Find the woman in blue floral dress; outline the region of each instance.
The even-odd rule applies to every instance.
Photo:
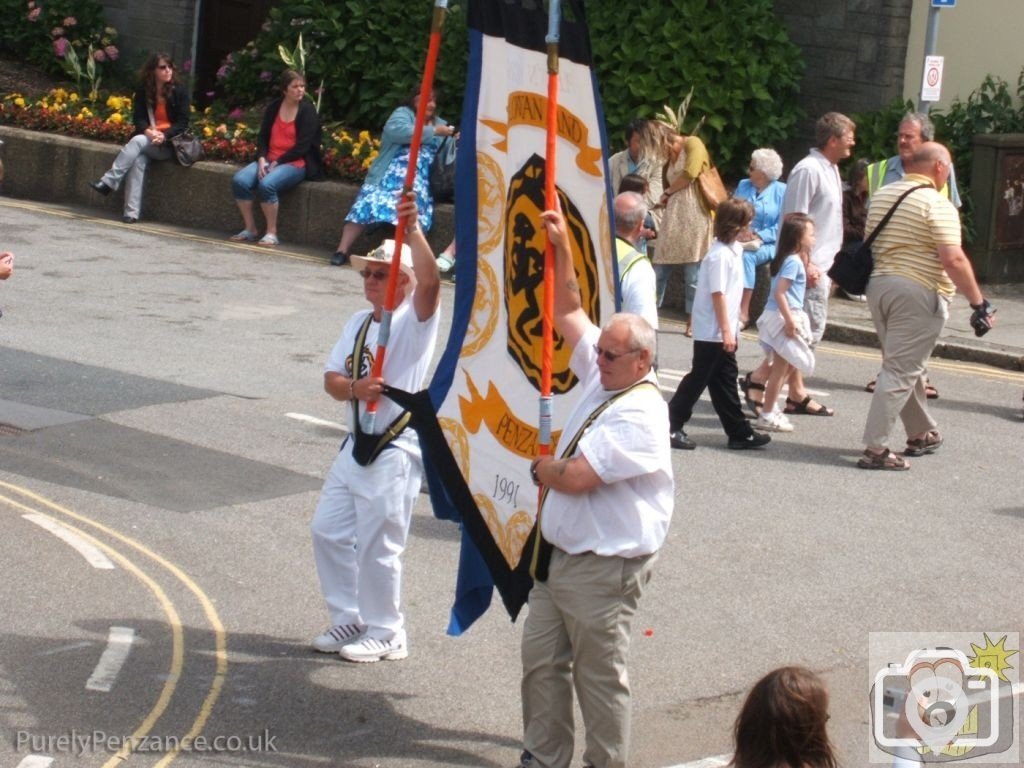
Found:
[[[416,112],[420,95],[417,89],[405,105],[399,107],[390,115],[383,129],[381,150],[371,166],[360,191],[346,218],[339,244],[331,259],[331,265],[340,266],[348,261],[351,247],[369,224],[380,223],[397,224],[396,206],[404,183],[408,165],[410,147],[414,131]],[[429,186],[429,167],[444,137],[453,136],[456,130],[436,114],[435,94],[431,92],[426,108],[426,114],[413,189],[420,205],[418,218],[420,227],[429,232],[433,215],[433,201]]]

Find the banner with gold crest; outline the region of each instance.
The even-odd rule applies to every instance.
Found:
[[[538,404],[541,376],[543,266],[546,237],[538,216],[544,208],[545,146],[547,102],[546,15],[541,2],[528,0],[475,0],[469,4],[470,57],[457,164],[456,209],[456,294],[451,335],[429,391],[448,450],[453,454],[459,478],[446,478],[429,445],[424,445],[435,515],[464,523],[463,549],[449,633],[460,634],[489,607],[492,585],[496,585],[514,621],[532,584],[518,564],[536,517],[537,491],[529,476],[529,464],[538,452]],[[615,311],[615,280],[602,116],[581,3],[564,1],[559,50],[559,97],[557,127],[557,190],[571,235],[584,308],[597,325]],[[554,443],[573,403],[576,379],[568,366],[570,350],[556,334],[552,378]]]

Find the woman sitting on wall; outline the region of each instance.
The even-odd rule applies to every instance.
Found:
[[[414,130],[416,113],[420,95],[417,88],[404,105],[394,110],[384,126],[380,151],[370,167],[361,189],[346,218],[339,244],[331,259],[331,265],[340,266],[348,261],[352,245],[368,225],[378,223],[397,224],[396,206],[405,180]],[[428,98],[421,144],[413,187],[419,206],[419,226],[428,232],[432,224],[433,202],[429,182],[429,167],[443,138],[455,135],[455,128],[436,115],[435,93],[431,92]]]
[[[133,120],[135,134],[117,155],[112,166],[98,181],[90,182],[90,186],[97,192],[105,196],[118,189],[123,178],[125,182],[123,221],[130,224],[137,222],[140,216],[145,173],[150,160],[168,160],[175,156],[170,139],[188,129],[190,111],[188,89],[178,81],[172,57],[168,54],[159,52],[150,55],[139,73],[140,83],[133,102]]]
[[[229,239],[239,242],[254,242],[267,248],[279,245],[277,230],[279,194],[307,179],[320,178],[322,170],[320,151],[322,132],[320,120],[314,105],[305,99],[306,83],[302,74],[290,69],[283,72],[280,80],[282,96],[270,104],[265,111],[257,141],[258,159],[237,172],[233,177],[232,186],[235,201],[243,218],[244,228]],[[259,189],[262,210],[266,223],[266,233],[259,240],[254,217],[253,189]]]

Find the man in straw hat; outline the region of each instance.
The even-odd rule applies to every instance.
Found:
[[[438,336],[440,279],[435,257],[417,222],[417,206],[412,192],[398,205],[399,226],[406,225],[407,244],[403,244],[390,334],[382,377],[371,376],[395,245],[390,239],[368,256],[351,256],[352,265],[362,277],[365,297],[373,308],[355,313],[346,324],[325,365],[324,387],[334,399],[350,404],[349,432],[328,474],[311,525],[314,553],[322,590],[331,618],[331,626],[312,641],[313,649],[356,662],[405,659],[409,654],[400,605],[401,556],[407,540],[413,506],[421,485],[422,466],[418,439],[405,425],[408,417],[394,402],[380,396],[385,383],[410,392],[422,388]],[[378,403],[372,431],[364,432],[359,423],[368,403]]]

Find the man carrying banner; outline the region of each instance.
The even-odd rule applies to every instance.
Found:
[[[350,404],[350,431],[328,475],[311,525],[315,561],[332,626],[312,641],[313,649],[327,653],[336,652],[350,662],[405,659],[408,653],[400,602],[401,556],[407,539],[413,505],[420,489],[422,470],[419,443],[413,431],[404,429],[408,415],[387,398],[380,399],[385,383],[407,391],[419,390],[426,376],[438,336],[440,279],[433,253],[417,222],[416,198],[411,192],[397,208],[399,221],[408,223],[396,293],[396,300],[382,378],[371,375],[392,260],[393,240],[366,257],[352,256],[353,266],[360,269],[365,295],[373,309],[357,312],[347,323],[328,360],[324,380],[325,390],[336,400]],[[363,433],[358,418],[370,402],[378,402],[375,433]]]
[[[570,365],[579,378],[580,396],[562,431],[561,457],[543,456],[531,464],[533,480],[547,490],[538,513],[543,538],[553,546],[546,582],[537,581],[531,590],[522,646],[523,675],[524,753],[520,763],[531,768],[569,768],[574,744],[573,713],[573,681],[587,731],[583,764],[597,768],[626,766],[630,726],[630,693],[627,664],[632,622],[659,548],[663,545],[672,513],[674,489],[669,442],[668,411],[651,368],[655,353],[655,332],[640,316],[618,313],[600,330],[583,311],[565,224],[560,212],[548,211],[541,215],[555,251],[554,326],[572,349]]]

